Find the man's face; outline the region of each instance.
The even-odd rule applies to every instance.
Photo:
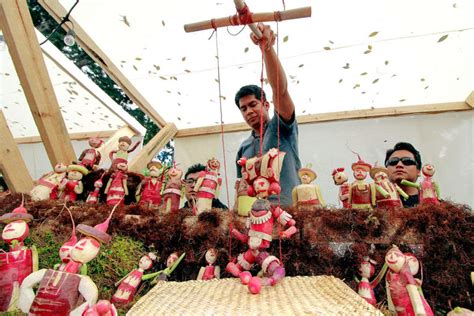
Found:
[[[389,177],[392,182],[399,183],[403,180],[407,180],[412,182],[416,182],[420,172],[417,168],[416,163],[414,165],[415,160],[414,155],[410,152],[406,150],[397,150],[390,156],[387,162],[387,168],[389,173]],[[400,159],[405,157],[409,158],[411,159],[399,160]],[[396,158],[399,158],[395,165]],[[392,159],[393,163],[390,163]]]
[[[239,103],[239,107],[242,115],[247,124],[253,129],[256,130],[260,130],[260,115],[264,116],[263,117],[263,122],[267,122],[269,118],[268,112],[269,108],[269,103],[266,101],[262,104],[261,100],[257,99],[255,95],[248,95],[240,98]]]
[[[191,173],[186,177],[185,182],[185,194],[187,201],[193,204],[196,198],[196,194],[197,194],[194,190],[194,186],[199,176],[199,172],[194,172],[196,173]]]

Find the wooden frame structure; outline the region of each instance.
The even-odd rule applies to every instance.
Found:
[[[116,132],[97,132],[79,133],[68,135],[47,73],[25,0],[0,1],[0,28],[4,30],[6,40],[23,86],[29,103],[41,134],[41,139],[47,149],[50,160],[53,165],[57,162],[76,159],[69,139],[80,140],[95,136],[109,138],[108,144],[102,150],[106,151],[111,146],[115,146],[118,138],[122,135],[133,136],[140,132],[131,122],[123,128]],[[174,124],[166,122],[117,67],[86,33],[77,21],[70,18],[73,22],[77,42],[89,55],[124,91],[162,130],[153,139],[130,163],[130,170],[139,171],[143,169],[148,161],[173,137],[188,137],[221,133],[221,126],[212,126],[178,130]],[[466,111],[474,109],[474,92],[471,92],[464,102],[458,102],[358,110],[306,115],[296,117],[299,123],[304,124],[333,121],[418,114],[423,113],[436,113],[456,111]],[[38,0],[45,10],[59,23],[68,11],[56,0]],[[251,129],[244,123],[226,124],[223,129],[225,133],[244,131]],[[40,137],[15,138],[16,144],[40,142]],[[89,87],[85,87],[90,93],[99,99],[103,100],[104,94]],[[20,192],[26,190],[14,184],[12,190]],[[35,79],[28,78],[32,69],[35,69],[36,75]],[[68,30],[68,24],[63,24],[64,29]],[[61,63],[52,58],[62,69]],[[44,52],[49,55],[46,48],[42,48]],[[101,101],[107,106],[108,101]],[[70,73],[76,79],[79,74],[74,75]],[[32,54],[24,54],[26,50]],[[37,82],[43,83],[38,86]],[[53,126],[56,128],[45,128]]]

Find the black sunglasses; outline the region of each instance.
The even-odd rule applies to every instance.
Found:
[[[412,158],[408,157],[404,157],[400,158],[398,157],[394,157],[388,160],[387,160],[385,165],[388,166],[395,166],[397,165],[399,161],[401,161],[403,165],[408,166],[416,165],[417,164],[415,160]]]

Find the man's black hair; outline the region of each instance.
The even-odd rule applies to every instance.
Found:
[[[238,108],[240,109],[239,102],[239,100],[243,97],[250,95],[255,95],[256,99],[261,100],[263,95],[263,102],[267,101],[266,100],[266,96],[265,91],[260,88],[259,86],[255,85],[248,85],[241,87],[235,96],[235,102]]]
[[[203,164],[197,163],[188,168],[185,174],[184,180],[185,178],[186,180],[189,174],[198,172],[203,171],[205,170],[205,166]]]
[[[391,155],[396,151],[402,150],[406,150],[412,153],[414,156],[416,162],[417,170],[421,170],[422,163],[420,154],[419,152],[412,144],[404,142],[400,142],[395,145],[393,149],[390,149],[386,151],[385,166]]]

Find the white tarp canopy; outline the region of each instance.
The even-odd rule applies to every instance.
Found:
[[[397,0],[323,1],[295,0],[286,2],[287,9],[312,6],[312,17],[279,23],[279,54],[289,79],[291,93],[297,107],[297,115],[348,110],[463,101],[473,89],[474,23],[474,2],[469,0],[452,1],[436,0]],[[185,34],[183,24],[232,15],[236,12],[233,1],[167,1],[139,0],[131,2],[127,0],[81,0],[70,15],[106,54],[166,121],[175,123],[179,129],[214,125],[220,122],[218,78],[215,35],[209,40],[212,30]],[[259,84],[261,68],[261,54],[248,38],[248,27],[239,34],[240,26],[218,29],[218,42],[223,110],[223,122],[228,123],[242,122],[242,118],[233,102],[234,95],[240,86],[251,83]],[[282,10],[284,1],[248,0],[247,4],[254,13]],[[75,0],[60,0],[61,5],[67,10],[74,4]]]

